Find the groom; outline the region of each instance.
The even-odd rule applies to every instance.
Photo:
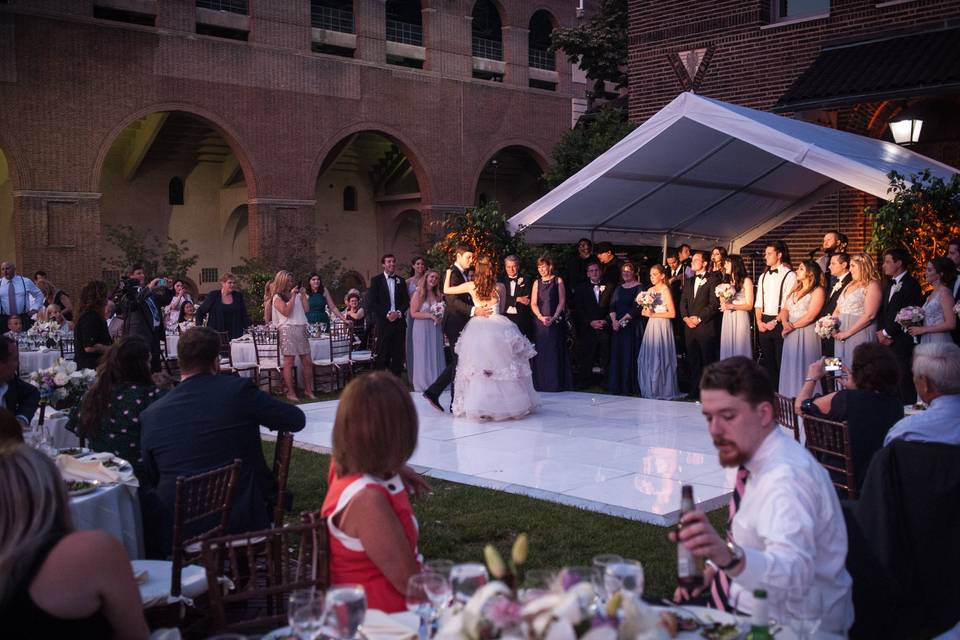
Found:
[[[443,323],[443,330],[449,342],[451,350],[451,360],[435,381],[422,395],[437,411],[444,412],[438,398],[449,384],[451,388],[451,404],[453,399],[455,373],[458,359],[455,348],[460,335],[470,318],[475,315],[490,316],[491,310],[485,307],[475,308],[470,294],[445,295],[446,308]],[[451,268],[450,285],[455,286],[462,284],[470,279],[469,271],[474,259],[473,249],[466,245],[458,245],[454,264]]]

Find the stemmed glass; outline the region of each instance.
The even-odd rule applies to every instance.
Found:
[[[607,564],[604,573],[604,580],[605,590],[608,596],[618,591],[625,595],[629,594],[638,598],[642,596],[644,588],[644,572],[640,562],[632,559],[621,559],[621,561]]]
[[[325,604],[325,631],[331,632],[336,640],[350,640],[355,637],[365,618],[367,605],[364,589],[359,585],[338,585],[330,588],[326,595]]]
[[[287,617],[292,633],[303,640],[312,640],[320,634],[324,621],[324,602],[323,593],[313,588],[293,591],[288,600]]]
[[[455,565],[451,568],[450,579],[452,589],[455,599],[461,602],[466,603],[473,596],[475,592],[489,581],[489,576],[485,566],[479,563],[464,563]]]
[[[431,634],[432,623],[436,618],[438,608],[444,606],[449,599],[451,591],[447,579],[438,573],[430,572],[422,572],[409,577],[406,592],[406,604],[408,611],[417,614],[420,620],[419,633],[421,640],[426,640]]]
[[[592,557],[592,564],[597,570],[594,574],[594,587],[597,594],[600,606],[605,607],[610,595],[606,590],[605,577],[606,567],[610,564],[622,562],[624,558],[615,554],[603,554]]]
[[[431,571],[442,575],[449,580],[452,569],[454,565],[453,561],[445,559],[433,559],[435,560],[430,560],[425,563],[425,571]]]
[[[794,589],[790,591],[790,595],[784,612],[788,626],[793,630],[799,640],[808,640],[813,638],[820,626],[823,615],[824,604],[821,593],[814,588],[808,589]]]

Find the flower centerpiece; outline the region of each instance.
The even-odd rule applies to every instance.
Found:
[[[955,305],[953,310],[956,315],[960,316],[960,302],[956,302],[958,303]]]
[[[25,380],[39,389],[40,393],[41,404],[47,405],[51,404],[59,408],[75,405],[96,379],[96,372],[92,369],[85,369],[79,370],[75,362],[61,358],[51,367],[32,372],[26,376]]]
[[[635,300],[637,304],[641,306],[644,310],[651,311],[657,306],[659,298],[659,294],[651,291],[643,291],[638,294]]]
[[[815,324],[815,333],[823,340],[833,338],[839,329],[840,325],[840,319],[828,314],[818,319]]]
[[[732,301],[737,292],[733,284],[729,283],[721,283],[715,287],[714,293],[722,303],[728,303]]]
[[[48,321],[38,321],[33,324],[27,332],[28,337],[41,346],[53,347],[57,345],[62,335],[60,325],[54,321],[46,320]]]
[[[430,312],[435,319],[439,321],[443,318],[445,311],[445,304],[443,301],[439,301],[430,306]]]
[[[905,332],[911,327],[916,326],[922,326],[925,315],[921,307],[915,306],[908,306],[901,309],[897,314],[894,321],[901,326]],[[913,337],[914,344],[919,344],[919,339],[917,335]]]

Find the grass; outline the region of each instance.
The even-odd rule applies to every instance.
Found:
[[[414,501],[414,509],[420,525],[420,550],[426,559],[444,558],[456,561],[482,561],[484,544],[492,543],[506,555],[517,533],[526,532],[530,538],[530,550],[527,568],[554,568],[589,564],[594,554],[613,553],[640,560],[644,567],[647,596],[666,597],[672,595],[676,581],[676,549],[666,538],[667,528],[601,514],[519,495],[438,480],[428,479],[432,487],[431,493]],[[289,487],[294,493],[294,514],[320,508],[327,488],[329,456],[295,448],[290,469]],[[725,508],[709,514],[714,526],[722,533],[725,529]],[[265,441],[264,450],[267,460],[273,460],[273,444]]]

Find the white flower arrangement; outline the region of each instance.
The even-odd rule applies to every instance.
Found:
[[[41,401],[49,404],[58,403],[68,399],[78,400],[83,394],[96,380],[96,371],[91,369],[78,369],[75,362],[60,357],[55,364],[48,368],[32,372],[26,376],[25,380],[40,390]]]
[[[721,283],[714,288],[715,295],[719,298],[721,302],[730,302],[736,296],[736,288],[730,283]]]
[[[57,322],[50,320],[38,321],[33,324],[27,332],[28,337],[38,342],[49,345],[49,342],[58,343],[62,336],[61,327]]]
[[[839,329],[840,325],[840,319],[828,314],[818,319],[815,324],[815,333],[822,339],[832,339]]]

